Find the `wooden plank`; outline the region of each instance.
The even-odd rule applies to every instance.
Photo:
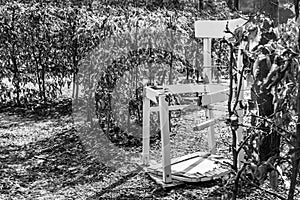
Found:
[[[171,160],[171,165],[177,164],[178,163],[183,162],[187,160],[192,159],[196,157],[207,157],[211,154],[210,153],[204,152],[194,152],[196,153],[189,154],[176,158],[175,158]],[[161,168],[161,164],[153,164],[155,165],[151,165],[150,168],[156,170]]]
[[[163,177],[163,181],[166,183],[171,183],[172,181],[171,172],[171,168],[170,149],[170,143],[169,124],[169,114],[168,105],[165,99],[166,97],[165,95],[161,95],[159,96],[160,116],[160,126],[161,130],[162,154],[162,159]]]
[[[229,89],[227,89],[225,90],[213,93],[210,93],[206,95],[202,96],[202,106],[203,106],[216,103],[221,102],[228,100],[228,95]]]
[[[185,104],[187,105],[173,105],[168,107],[169,111],[178,110],[198,110],[202,108],[196,105],[191,105]],[[225,105],[213,105],[210,107],[214,110],[222,111],[223,112],[227,112],[228,110],[227,105],[223,106]],[[159,111],[159,107],[158,106],[154,106],[149,108],[150,110],[150,112],[157,112]],[[199,98],[195,98],[195,100],[197,99]],[[204,109],[203,107],[202,109]]]
[[[183,162],[189,159],[191,159],[197,157],[206,157],[210,156],[210,153],[206,152],[196,152],[191,154],[190,154],[177,158],[172,159],[172,165],[176,164],[180,162]]]
[[[168,91],[174,94],[194,93],[199,92],[197,93],[202,93],[206,92],[206,87],[208,87],[204,84],[179,84],[177,85],[165,85],[164,88]]]
[[[174,164],[172,164],[172,180],[176,180],[184,182],[196,182],[213,180],[224,176],[230,172],[230,167],[224,164],[225,161],[229,163],[231,161],[220,156],[214,155],[206,156],[209,154],[201,152],[201,153],[198,152],[178,158],[182,162],[177,162]],[[162,177],[163,173],[162,168],[151,167],[146,170],[150,173],[154,174],[159,177]],[[191,159],[183,159],[188,157]],[[204,155],[205,157],[200,156]]]
[[[203,41],[203,64],[205,68],[203,70],[203,75],[205,82],[211,83],[212,81],[212,68],[206,66],[210,66],[212,65],[211,50],[211,38],[204,38]]]
[[[188,101],[195,101],[199,99],[199,97],[195,96],[189,96],[187,97],[182,97],[183,101],[187,100]],[[205,95],[204,93],[203,95]],[[201,95],[200,94],[200,96],[201,96]]]
[[[208,138],[208,145],[209,149],[212,154],[216,153],[216,144],[214,125],[213,127],[214,124],[211,124],[208,128],[208,132],[207,136]],[[213,113],[214,112],[210,109],[208,109],[206,110],[207,116],[210,118],[208,119],[212,119],[214,118]]]
[[[226,20],[199,20],[195,22],[195,37],[200,38],[215,38],[232,37],[232,35],[224,32],[226,28],[227,23],[230,30],[233,31],[238,27],[242,26],[243,24],[247,22],[248,21],[243,19],[239,18],[238,19]]]
[[[207,93],[212,93],[222,91],[228,89],[229,89],[229,84],[219,84],[213,83],[211,84],[207,84]]]
[[[174,106],[170,106],[168,107],[169,111],[174,110],[183,110],[183,109],[188,107],[191,105],[172,105]],[[151,107],[149,108],[150,112],[155,112],[159,111],[159,107],[158,106],[156,107]]]
[[[158,97],[162,92],[160,90],[156,90],[150,87],[145,87],[146,92],[145,93],[146,98],[147,98],[154,102],[154,103],[158,103],[156,97]]]
[[[150,171],[149,175],[156,183],[160,185],[164,188],[170,188],[178,186],[184,184],[184,182],[182,181],[174,180],[170,183],[167,183],[163,182],[162,177],[161,175],[156,175],[158,174],[152,173]]]
[[[227,105],[212,105],[212,108],[211,109],[215,111],[216,111],[224,112],[224,116],[227,111],[228,113],[228,109]]]
[[[194,176],[194,174],[203,174],[211,170],[215,167],[217,167],[218,166],[213,164],[215,163],[209,159],[207,158],[209,157],[203,157],[199,156],[191,159],[189,159],[183,162],[178,163],[174,165],[172,165],[172,172],[179,172],[185,175],[186,176]]]
[[[205,108],[202,108],[196,105],[185,104],[183,105],[173,105],[168,107],[169,111],[178,110],[200,110]],[[150,110],[150,112],[159,112],[159,108],[158,106],[154,106],[149,108]],[[221,109],[224,110],[226,109],[224,108],[225,109],[221,108],[225,106],[216,106],[216,107]],[[214,105],[213,107],[215,107]]]
[[[173,172],[172,175],[172,180],[184,182],[189,182],[189,183],[193,182],[193,183],[201,181],[201,179],[204,177],[201,177],[193,175],[188,176],[182,173],[178,172]],[[153,170],[149,169],[148,172],[151,174],[153,174],[157,176],[162,177],[162,171],[157,170]]]
[[[222,164],[225,162],[230,162],[229,160],[219,155],[210,154],[209,152],[196,152],[176,158],[172,159],[171,164],[172,166],[180,163],[184,163],[184,165],[186,165],[185,161],[201,158],[205,158],[211,160],[212,160],[217,163]],[[149,169],[156,170],[161,170],[161,165],[157,163],[155,163],[149,167]]]
[[[143,147],[142,158],[144,166],[149,164],[150,144],[150,100],[147,98],[143,98]]]
[[[200,124],[197,124],[193,129],[193,131],[200,131],[204,129],[214,125],[220,121],[220,120],[224,119],[223,116],[222,118],[218,118],[212,119],[205,121]]]
[[[199,178],[197,177],[192,177],[186,176],[180,173],[175,172],[177,173],[172,173],[172,181],[176,181],[187,182],[198,182],[199,180]],[[158,170],[147,169],[150,174],[154,174],[156,176],[162,177],[162,171]]]

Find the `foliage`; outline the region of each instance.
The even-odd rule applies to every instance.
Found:
[[[226,19],[234,16],[229,12],[220,12],[215,9],[224,9],[216,6],[215,4],[200,12],[196,9],[188,10],[178,10],[173,5],[169,6],[165,5],[161,6],[154,1],[139,1],[135,2],[127,1],[125,7],[121,7],[119,1],[107,1],[103,4],[99,1],[68,1],[59,3],[54,1],[50,1],[46,3],[33,1],[16,1],[11,3],[5,2],[1,8],[2,41],[0,46],[2,67],[0,71],[1,75],[1,89],[2,93],[1,104],[7,106],[15,103],[29,107],[39,102],[45,103],[54,99],[62,93],[65,88],[73,86],[73,98],[78,99],[79,90],[84,91],[85,106],[89,111],[85,113],[91,118],[90,113],[95,112],[92,101],[96,87],[94,79],[98,79],[106,73],[111,74],[110,67],[114,61],[119,59],[124,52],[131,52],[135,54],[121,65],[135,65],[135,69],[141,67],[135,75],[128,80],[139,79],[135,85],[140,84],[147,75],[147,69],[153,69],[149,75],[150,84],[157,84],[156,76],[160,77],[158,81],[160,85],[165,81],[174,82],[178,77],[179,71],[184,72],[181,76],[198,80],[201,79],[201,42],[194,39],[193,25],[194,21],[193,17]],[[103,49],[110,49],[111,43],[122,48],[110,50],[103,60],[104,64],[98,65],[99,57],[93,57],[95,53],[103,53]],[[117,94],[126,99],[135,99],[130,92],[132,87],[139,88],[133,84],[121,86],[127,90],[127,95]],[[145,49],[144,58],[154,54],[154,58],[145,58],[140,62],[138,57],[141,53],[134,53],[138,48]],[[117,65],[113,63],[115,74],[119,70]],[[139,99],[139,103],[135,102],[130,105],[142,105]],[[172,71],[168,77],[167,68]],[[150,49],[160,49],[155,53]],[[139,121],[141,121],[141,111],[139,111]],[[15,23],[20,26],[11,26]],[[23,12],[15,12],[19,9]],[[117,37],[122,37],[121,41]],[[99,72],[105,68],[104,72]]]
[[[223,12],[224,7],[206,3],[202,5],[204,10],[175,1],[171,4],[159,5],[160,1],[126,1],[125,6],[121,8],[120,1],[86,1],[73,1],[44,3],[32,1],[7,2],[0,7],[0,102],[9,106],[14,104],[27,106],[36,105],[39,101],[45,104],[57,97],[64,87],[70,87],[72,82],[74,97],[83,91],[81,110],[85,110],[88,120],[92,120],[92,113],[97,112],[101,126],[110,140],[119,144],[140,144],[142,116],[142,88],[146,85],[158,86],[164,84],[171,84],[200,81],[202,72],[201,41],[194,38],[193,24],[195,19],[228,19],[237,15],[235,13]],[[247,155],[247,163],[239,171],[235,162],[236,178],[261,184],[269,178],[271,187],[277,190],[279,177],[286,183],[287,178],[293,179],[298,172],[291,173],[291,163],[299,162],[299,137],[299,133],[295,116],[299,111],[298,55],[299,49],[297,42],[299,35],[297,26],[293,21],[275,28],[266,16],[259,15],[251,18],[247,24],[233,33],[235,39],[225,42],[221,40],[214,41],[214,57],[220,67],[231,65],[221,72],[227,76],[227,68],[234,71],[230,74],[231,81],[236,82],[239,72],[233,62],[237,46],[244,42],[248,43],[242,52],[244,56],[243,62],[245,75],[256,77],[252,93],[260,114],[251,111],[252,123],[242,145]],[[159,132],[157,121],[158,116],[155,112],[151,117],[151,132],[155,133]],[[169,104],[180,104],[180,96],[169,96]],[[242,124],[232,124],[233,131]],[[268,108],[262,105],[268,99]],[[236,154],[242,149],[234,147]],[[94,110],[94,98],[96,102],[96,110]],[[172,118],[172,126],[177,125]],[[238,102],[243,106],[245,102]],[[171,116],[177,115],[174,111]],[[248,108],[252,105],[250,101]]]
[[[197,82],[202,80],[202,55],[201,51],[202,45],[202,41],[194,38],[194,21],[190,13],[183,11],[170,11],[166,9],[149,10],[138,8],[133,8],[126,10],[117,7],[116,10],[120,16],[114,16],[112,21],[109,19],[107,23],[110,23],[112,31],[112,36],[107,39],[85,59],[84,69],[83,78],[97,77],[99,81],[98,86],[88,84],[84,86],[84,91],[88,92],[96,90],[96,100],[97,104],[96,109],[100,123],[111,140],[117,143],[127,143],[129,138],[134,139],[133,143],[138,143],[135,138],[141,138],[142,108],[142,88],[146,85],[152,85],[173,84],[187,82]],[[151,122],[152,133],[158,133],[158,125],[156,121],[158,116],[154,112]],[[222,19],[226,17],[227,11],[221,15],[218,13],[209,17],[214,18]],[[93,58],[92,63],[88,58]],[[106,51],[110,46],[114,47]],[[95,53],[98,57],[94,57]]]
[[[140,138],[142,117],[142,89],[146,84],[151,85],[159,85],[178,82],[182,76],[190,78],[197,73],[199,78],[200,57],[193,59],[193,53],[200,54],[197,49],[190,49],[198,43],[192,40],[187,42],[189,34],[192,31],[190,26],[185,26],[186,21],[190,19],[182,17],[173,12],[161,12],[153,13],[139,9],[131,13],[127,14],[123,17],[116,18],[116,26],[115,30],[126,30],[121,32],[113,31],[116,36],[112,37],[110,41],[106,41],[97,51],[100,55],[104,53],[105,60],[97,66],[98,70],[101,69],[97,92],[96,100],[98,104],[97,108],[97,112],[100,119],[104,117],[106,121],[106,131],[111,131],[110,139],[117,135],[116,139],[121,142],[126,142],[116,130],[124,131],[128,134]],[[107,54],[104,51],[105,47],[109,46],[109,42],[114,44],[117,48],[109,50]],[[192,65],[198,63],[198,69]],[[137,128],[129,130],[132,126]],[[127,127],[125,131],[122,127]],[[186,75],[179,74],[184,72]],[[131,15],[136,16],[128,18]],[[115,128],[109,127],[116,126]]]
[[[243,62],[243,69],[236,69],[237,74],[242,72],[244,77],[252,76],[254,81],[251,90],[251,100],[248,104],[248,114],[251,118],[246,137],[237,151],[235,140],[233,140],[233,152],[238,151],[243,147],[245,151],[247,163],[238,170],[236,167],[235,188],[233,192],[235,199],[237,194],[239,179],[249,182],[249,177],[252,185],[263,184],[267,178],[270,180],[270,186],[276,190],[278,185],[279,177],[286,183],[286,177],[290,175],[290,163],[295,161],[289,154],[297,149],[297,145],[293,138],[297,138],[295,113],[299,112],[298,107],[298,73],[299,69],[298,58],[298,45],[295,41],[299,33],[294,21],[290,21],[286,24],[274,27],[272,21],[263,15],[251,16],[247,23],[233,33],[234,39],[230,42],[224,42],[231,46],[231,53],[233,53],[235,47],[242,48]],[[232,125],[233,137],[235,134],[236,127]],[[240,101],[241,107],[247,108],[244,106],[246,102]],[[235,69],[233,62],[230,62],[232,69]],[[238,158],[235,153],[233,159]],[[234,78],[233,73],[229,79]],[[229,57],[234,59],[234,54]],[[231,110],[234,115],[235,109]],[[242,175],[244,170],[246,176]],[[245,126],[242,123],[238,126]],[[276,196],[282,199],[285,197]],[[218,55],[223,55],[221,51]],[[253,110],[256,106],[257,111]],[[238,102],[237,98],[234,102]],[[247,168],[248,165],[252,167]]]
[[[38,100],[45,102],[56,98],[58,94],[62,92],[62,87],[70,86],[72,75],[75,76],[78,70],[78,64],[81,58],[85,56],[87,52],[94,48],[104,36],[101,32],[104,27],[104,18],[92,13],[84,8],[69,7],[63,8],[40,3],[30,4],[12,3],[8,3],[1,7],[1,44],[0,48],[1,52],[1,80],[6,78],[7,82],[1,83],[5,86],[11,82],[13,87],[3,92],[3,100],[10,96],[12,101],[20,105],[21,102],[26,105],[31,102]],[[1,101],[2,104],[6,102]]]
[[[11,79],[12,84],[15,88],[14,94],[3,93],[3,98],[6,99],[6,97],[14,99],[17,104],[20,104],[20,98],[21,93],[26,91],[21,89],[21,84],[23,81],[25,85],[27,81],[25,63],[23,62],[27,57],[25,49],[26,49],[26,44],[19,42],[25,39],[26,35],[24,34],[25,30],[24,24],[22,22],[24,19],[24,9],[18,4],[10,4],[5,7],[1,8],[1,47],[0,45],[1,52],[2,68],[5,69],[1,71],[2,78],[7,77]],[[4,89],[4,87],[1,88]]]

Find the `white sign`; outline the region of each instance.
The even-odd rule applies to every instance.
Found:
[[[199,20],[195,22],[195,37],[202,38],[217,38],[230,37],[231,35],[227,33],[225,33],[227,22],[229,30],[233,32],[235,29],[241,26],[247,22],[247,20],[239,18],[238,19],[226,20]]]

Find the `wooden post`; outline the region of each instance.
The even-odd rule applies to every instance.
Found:
[[[146,96],[144,93],[143,102],[143,147],[142,158],[144,166],[149,164],[149,160],[150,154],[149,156],[150,148],[150,111],[150,101]]]
[[[211,64],[212,66],[211,51],[211,38],[204,38],[203,41],[203,68],[204,66],[203,73],[203,79],[209,83],[213,82],[212,81],[212,75],[213,77],[212,71]]]
[[[163,178],[163,182],[166,183],[171,183],[172,181],[171,172],[171,168],[170,149],[170,143],[169,124],[169,112],[168,105],[165,99],[167,97],[164,95],[160,95],[159,98],[160,118],[161,137],[162,143],[162,160]]]
[[[203,65],[204,67],[203,74],[205,82],[212,83],[213,73],[211,65],[212,65],[211,52],[211,38],[204,38],[203,41]],[[213,125],[208,128],[208,136],[207,134],[208,140],[208,144],[210,152],[213,154],[216,152],[215,146],[216,144],[215,137],[215,133]],[[206,118],[211,119],[213,118],[213,113],[211,109],[207,109],[206,112]]]
[[[208,133],[207,138],[208,136],[208,142],[209,150],[211,154],[215,154],[216,152],[216,145],[215,132],[214,127],[212,124],[208,129]],[[207,110],[206,108],[206,114],[207,118],[212,119],[214,118],[212,109],[211,108],[210,106]]]

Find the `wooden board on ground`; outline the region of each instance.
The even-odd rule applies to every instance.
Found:
[[[201,152],[197,152],[192,154],[186,155],[180,158],[172,159],[171,163],[171,167],[172,181],[177,184],[179,184],[175,182],[184,182],[191,183],[209,181],[217,179],[222,177],[226,175],[230,172],[230,168],[227,163],[231,163],[231,161],[220,156],[216,155],[211,155],[208,153]],[[155,176],[155,181],[159,184],[163,185],[162,176],[163,172],[162,170],[161,163],[157,164],[151,165],[147,168],[147,172],[151,175]]]
[[[162,177],[158,175],[152,173],[148,173],[151,178],[158,184],[162,186],[164,188],[169,188],[178,186],[184,184],[184,182],[176,180],[173,180],[172,183],[165,183],[162,181]]]

